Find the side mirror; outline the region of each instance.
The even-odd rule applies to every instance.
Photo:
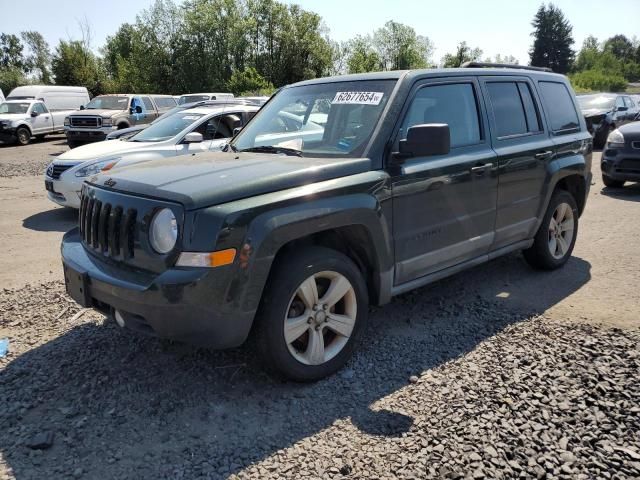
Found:
[[[201,143],[203,140],[203,136],[201,133],[197,132],[191,132],[187,134],[186,134],[183,140],[183,143],[187,144],[194,143]]]
[[[85,108],[84,104],[83,106],[82,104],[79,108],[79,110],[84,110]]]
[[[138,106],[135,107],[135,113],[140,114],[143,112],[142,107],[138,105]]]
[[[233,129],[233,137],[237,136],[239,134],[243,127],[237,127]]]
[[[627,111],[628,109],[628,107],[626,106],[618,106],[616,109],[616,111],[621,112]]]
[[[34,111],[31,112],[31,117],[36,117],[40,114],[38,112]]]
[[[399,141],[399,153],[398,158],[405,158],[440,155],[448,154],[450,150],[450,132],[448,124],[423,124],[410,127],[407,132],[407,138]]]

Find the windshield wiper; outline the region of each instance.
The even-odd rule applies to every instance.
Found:
[[[291,148],[274,146],[258,146],[239,150],[240,153],[248,152],[265,153],[272,153],[274,154],[283,153],[287,155],[294,156],[302,157],[302,151]]]

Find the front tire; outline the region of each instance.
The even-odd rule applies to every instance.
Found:
[[[350,258],[332,249],[314,246],[306,248],[302,251],[281,256],[270,277],[258,313],[254,339],[266,367],[282,377],[296,381],[306,382],[318,380],[334,373],[342,367],[350,357],[367,321],[368,311],[368,296],[366,284],[360,271]]]
[[[606,187],[613,188],[621,188],[623,187],[625,182],[620,180],[615,180],[609,177],[604,174],[602,174],[602,179],[603,183]]]
[[[19,145],[24,146],[29,144],[31,137],[31,133],[28,129],[24,127],[21,127],[17,129],[16,134],[16,140]]]
[[[578,209],[574,197],[568,192],[564,190],[557,190],[552,196],[542,222],[535,236],[533,245],[524,251],[524,256],[528,263],[535,268],[546,270],[552,270],[563,266],[571,256],[578,233]]]

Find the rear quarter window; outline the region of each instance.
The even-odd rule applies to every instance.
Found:
[[[539,87],[542,100],[547,116],[549,123],[554,134],[565,134],[574,132],[580,129],[580,125],[577,113],[569,91],[563,83],[558,82],[540,81]]]

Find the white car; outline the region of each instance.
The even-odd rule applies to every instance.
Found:
[[[247,105],[218,105],[183,110],[158,121],[127,140],[116,140],[105,142],[98,142],[73,149],[53,158],[45,173],[45,187],[50,200],[60,205],[79,209],[82,184],[87,177],[109,170],[116,166],[121,167],[162,158],[191,154],[222,148],[233,135],[235,129],[240,128],[259,110],[259,106]]]

